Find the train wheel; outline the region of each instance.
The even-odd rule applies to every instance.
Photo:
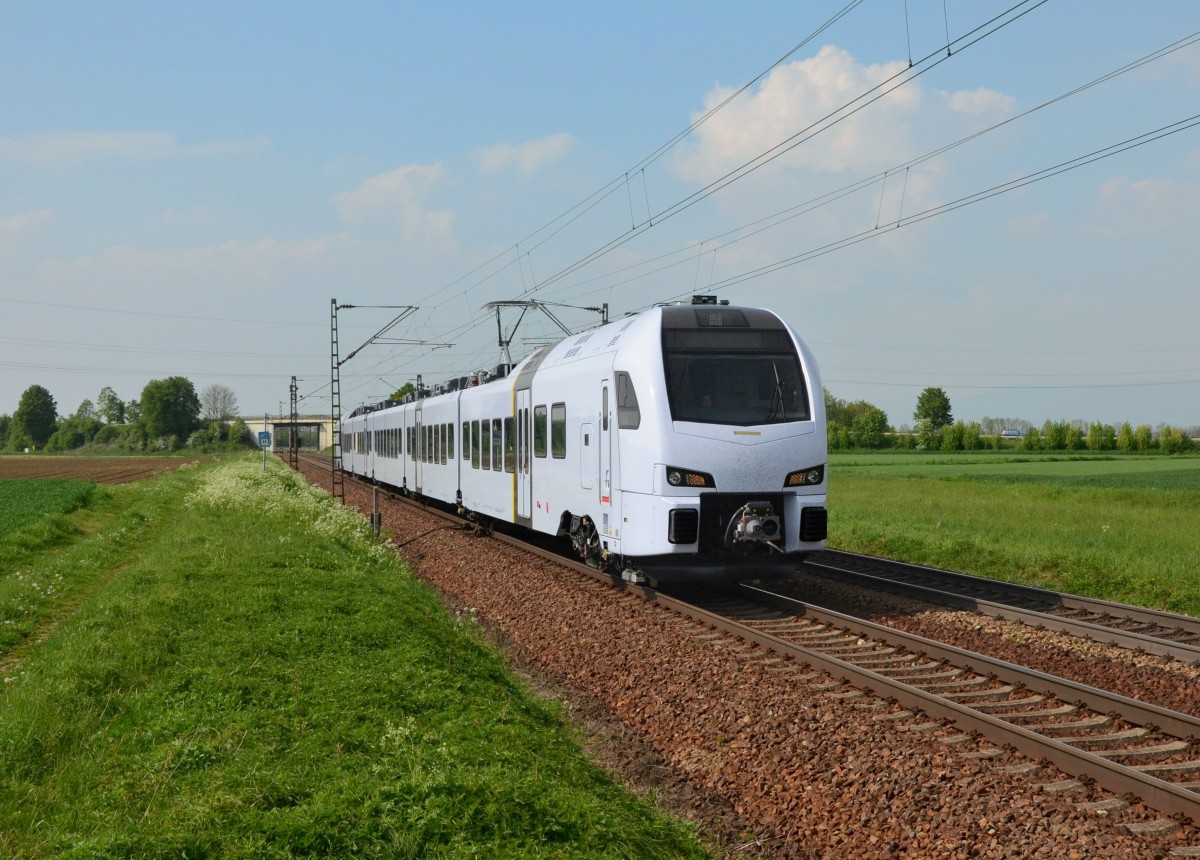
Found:
[[[602,562],[599,536],[591,519],[586,515],[580,518],[572,520],[570,536],[575,551],[585,563],[598,568]]]

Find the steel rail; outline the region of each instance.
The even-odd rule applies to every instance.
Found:
[[[932,574],[939,578],[982,590],[1000,590],[1032,602],[1060,606],[1154,625],[1169,629],[1177,629],[1200,634],[1200,618],[1100,599],[1054,591],[1002,580],[998,580],[895,560],[879,558],[841,550],[825,549],[818,557],[835,559],[850,560],[912,572],[917,575]]]
[[[874,565],[876,572],[849,569],[809,558],[802,566],[845,581],[859,582],[925,601],[968,610],[1107,644],[1200,665],[1200,646],[1085,620],[1021,607],[1003,601],[964,594],[962,590],[948,591],[894,578],[887,573],[888,568],[918,571],[920,576],[956,583],[968,583],[972,591],[1007,592],[1041,604],[1084,609],[1098,615],[1108,615],[1119,620],[1129,619],[1162,627],[1168,630],[1188,629],[1185,624],[1195,624],[1200,634],[1200,619],[1070,595],[904,563],[836,552],[833,557],[847,557]]]

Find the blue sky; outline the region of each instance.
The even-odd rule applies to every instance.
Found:
[[[842,3],[638,4],[6,3],[0,46],[0,412],[11,412],[30,383],[48,387],[65,416],[106,386],[134,399],[148,380],[173,375],[232,387],[244,414],[277,413],[296,374],[306,412],[328,412],[330,298],[361,307],[338,314],[343,356],[396,313],[366,305],[418,305],[392,334],[415,343],[371,346],[343,367],[343,405],[376,399],[421,374],[428,383],[497,363],[496,328],[487,301],[535,297],[575,329],[598,319],[582,307],[608,302],[613,316],[702,291],[780,312],[810,344],[836,397],[870,400],[904,425],[924,386],[945,387],[956,416],[1200,425],[1200,244],[1200,126],[956,209],[954,202],[1200,115],[1200,45],[1195,43],[1057,102],[1073,90],[1200,32],[1200,3],[1051,1],[1020,6],[982,1],[865,0],[823,31]],[[891,78],[902,86],[712,194],[691,196]],[[547,321],[527,318],[513,340],[516,357],[555,332]],[[725,97],[755,82],[658,158],[648,158]],[[940,148],[996,126],[951,151]]]

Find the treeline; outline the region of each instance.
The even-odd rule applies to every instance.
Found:
[[[896,449],[954,451],[1013,448],[1030,451],[1104,451],[1178,453],[1194,450],[1199,447],[1192,437],[1200,435],[1200,428],[1185,429],[1166,424],[1153,428],[1146,424],[1134,426],[1127,422],[1117,426],[1095,422],[1047,420],[1040,428],[1026,420],[985,417],[982,422],[954,421],[948,396],[942,388],[926,388],[919,397],[913,414],[915,426],[904,425],[898,430],[892,427],[885,412],[867,401],[846,402],[824,390],[829,449],[839,451],[858,449]]]
[[[224,386],[210,385],[198,396],[190,379],[176,376],[148,382],[137,399],[123,401],[111,387],[103,387],[95,402],[86,398],[72,415],[60,416],[53,395],[41,385],[32,385],[24,391],[14,413],[0,415],[0,451],[17,452],[29,451],[64,452],[86,448],[117,452],[173,451],[183,448],[202,449],[253,447],[253,439],[244,421],[233,416],[237,403],[233,392]]]

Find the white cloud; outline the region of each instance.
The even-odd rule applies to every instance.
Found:
[[[225,155],[261,151],[270,147],[270,138],[259,137],[242,140],[227,140],[219,139],[183,145],[174,134],[165,132],[61,131],[14,138],[0,138],[0,158],[17,161],[39,167],[58,167],[73,166],[89,161],[108,159],[136,161],[156,160],[171,157]]]
[[[7,265],[13,262],[17,253],[31,247],[31,239],[36,237],[41,227],[53,220],[54,214],[52,210],[37,210],[17,213],[0,219],[0,265]]]
[[[0,238],[14,237],[49,222],[53,217],[53,212],[49,210],[38,210],[19,213],[5,218],[0,218]]]
[[[680,177],[705,184],[794,138],[803,141],[772,165],[828,172],[852,171],[863,176],[895,167],[927,148],[948,142],[930,139],[937,129],[959,129],[979,118],[1013,113],[1017,101],[1011,96],[986,88],[967,91],[937,93],[939,98],[927,99],[918,79],[899,85],[908,63],[900,61],[863,65],[845,50],[828,44],[814,56],[775,68],[756,89],[743,93],[704,122],[673,165]],[[717,86],[704,97],[704,109],[693,116],[696,120],[728,98],[735,90]],[[804,139],[839,116],[846,105],[866,106],[808,140]],[[865,103],[886,90],[884,97]]]
[[[1190,234],[1195,212],[1200,209],[1200,186],[1189,182],[1146,178],[1133,180],[1127,177],[1112,177],[1103,184],[1097,195],[1099,207],[1095,215],[1095,228],[1102,233],[1116,233],[1120,235],[1142,235],[1150,233],[1162,236],[1168,234]]]
[[[982,87],[972,91],[959,91],[945,94],[948,102],[952,110],[976,117],[991,113],[1011,113],[1015,109],[1016,101],[1013,97]]]
[[[574,144],[575,140],[573,136],[567,133],[559,133],[520,144],[500,144],[477,151],[476,156],[479,162],[481,172],[485,174],[495,174],[515,168],[525,175],[532,174],[543,167],[560,161]]]
[[[696,142],[674,163],[679,174],[688,180],[707,182],[797,134],[907,67],[903,61],[869,65],[859,64],[846,50],[826,45],[813,57],[775,68],[755,92],[741,95],[705,122],[696,132]],[[902,160],[907,150],[908,123],[921,105],[921,91],[916,83],[900,87],[869,107],[819,135],[813,142],[802,144],[788,155],[788,166],[838,171],[850,168],[874,170]],[[733,93],[732,89],[717,86],[706,95],[701,116]]]
[[[365,180],[356,190],[335,195],[333,201],[343,219],[350,221],[360,221],[383,215],[392,215],[398,218],[403,236],[407,241],[433,243],[444,245],[452,242],[456,214],[450,209],[435,210],[426,208],[425,198],[429,191],[444,178],[445,172],[441,162],[427,165],[407,165]]]

